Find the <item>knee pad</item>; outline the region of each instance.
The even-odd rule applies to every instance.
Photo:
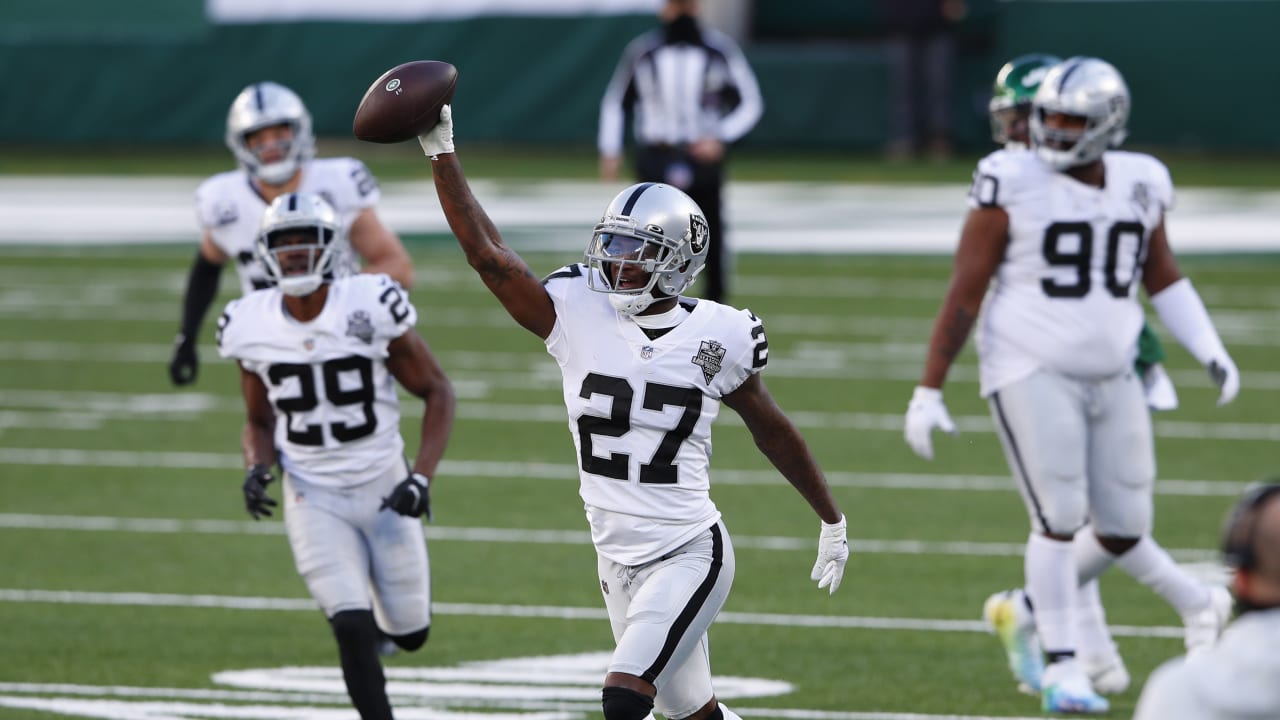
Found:
[[[651,711],[653,707],[653,699],[639,692],[627,688],[612,686],[607,686],[602,689],[602,706],[605,720],[643,720]]]
[[[428,639],[430,628],[429,626],[421,630],[403,635],[388,635],[389,638],[400,648],[406,651],[414,651],[422,647]]]

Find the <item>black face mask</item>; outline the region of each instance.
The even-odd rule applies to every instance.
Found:
[[[671,44],[685,43],[692,44],[701,44],[701,35],[695,16],[687,14],[681,14],[665,25],[665,35],[666,43]]]

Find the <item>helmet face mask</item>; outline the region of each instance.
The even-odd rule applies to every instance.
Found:
[[[281,185],[289,181],[304,163],[315,155],[315,142],[311,117],[301,99],[291,90],[274,82],[262,82],[246,87],[234,100],[228,113],[225,142],[239,163],[253,176],[270,185]],[[292,132],[286,147],[284,138],[273,135],[263,146],[256,143],[251,149],[249,138],[253,133],[285,125]],[[268,148],[282,147],[283,153],[266,153]],[[263,155],[283,155],[278,159],[264,160]]]
[[[287,296],[308,296],[332,278],[341,227],[336,213],[324,199],[317,195],[302,193],[289,193],[276,199],[265,212],[254,251],[265,269],[268,277]]]
[[[1027,146],[1028,124],[1032,99],[1049,70],[1061,61],[1058,57],[1046,54],[1034,53],[1015,57],[1000,68],[994,81],[988,108],[993,140],[1000,145],[1022,147]]]
[[[628,315],[640,314],[658,299],[677,296],[689,287],[704,267],[710,240],[707,221],[695,202],[681,191],[671,186],[654,183],[640,183],[623,190],[610,204],[596,227],[583,259],[589,268],[588,284],[591,289],[610,294],[610,301],[619,312]]]
[[[1127,135],[1127,124],[1130,106],[1130,95],[1124,79],[1114,67],[1099,58],[1073,57],[1052,68],[1035,95],[1030,122],[1030,136],[1035,150],[1044,162],[1059,171],[1091,163],[1101,159],[1106,150],[1119,147]],[[1062,123],[1052,115],[1078,119],[1074,123]],[[1082,122],[1083,128],[1068,127]]]

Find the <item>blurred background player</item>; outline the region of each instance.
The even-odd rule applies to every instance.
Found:
[[[1280,717],[1280,625],[1280,482],[1273,480],[1249,489],[1240,499],[1224,524],[1223,551],[1226,563],[1234,570],[1232,584],[1238,618],[1225,630],[1219,642],[1204,653],[1172,659],[1152,672],[1139,700],[1133,720],[1257,720]]]
[[[706,215],[713,240],[707,256],[702,296],[717,302],[727,302],[731,259],[723,218],[722,192],[726,173],[726,147],[746,136],[763,114],[763,101],[754,73],[738,46],[727,35],[699,24],[699,0],[664,0],[659,15],[664,26],[635,38],[626,48],[601,101],[598,137],[601,179],[613,182],[619,175],[627,113],[632,112],[635,138],[635,171],[637,180],[664,183],[680,189],[690,196]]]
[[[578,455],[580,490],[598,560],[598,578],[616,643],[601,693],[604,720],[644,720],[654,709],[673,720],[741,720],[717,700],[712,683],[707,632],[728,597],[736,569],[732,541],[710,494],[711,431],[723,403],[740,415],[758,448],[805,499],[821,521],[817,558],[810,577],[832,593],[839,587],[847,560],[846,520],[798,429],[777,405],[759,375],[769,360],[764,324],[749,311],[681,296],[701,269],[714,238],[698,205],[676,187],[644,182],[625,189],[609,203],[588,244],[583,262],[567,266],[539,281],[522,258],[507,245],[471,191],[454,149],[451,107],[445,106],[438,125],[418,139],[430,160],[440,205],[468,261],[515,321],[541,339],[560,366],[569,426]]]
[[[1029,149],[1029,124],[1034,96],[1046,74],[1062,60],[1052,55],[1033,53],[1013,58],[1001,67],[995,79],[989,109],[993,140],[1009,151]],[[1011,669],[1025,692],[1039,692],[1043,661],[1030,603],[1022,588],[993,594],[984,605],[983,617],[1004,643]],[[1107,627],[1097,579],[1083,584],[1080,589],[1077,609],[1078,655],[1096,690],[1104,694],[1118,694],[1129,688],[1130,676]],[[1153,410],[1173,409],[1178,401],[1172,383],[1160,364],[1165,352],[1149,323],[1144,321],[1138,343],[1138,357],[1134,367],[1143,379],[1148,406]],[[1092,530],[1087,525],[1076,533],[1091,534]],[[1081,541],[1089,545],[1088,537]]]
[[[1231,402],[1239,391],[1239,375],[1195,289],[1180,273],[1167,239],[1164,216],[1173,203],[1173,186],[1165,166],[1150,155],[1114,151],[1125,139],[1131,96],[1116,68],[1097,58],[1073,57],[1049,70],[1035,95],[1030,122],[1031,152],[999,150],[979,162],[949,286],[931,336],[925,370],[908,406],[903,435],[919,456],[932,459],[931,430],[956,431],[941,397],[946,374],[983,309],[977,343],[981,386],[1032,523],[1025,559],[1026,588],[1034,603],[1035,624],[1047,661],[1040,684],[1043,711],[1091,714],[1108,711],[1109,703],[1096,693],[1078,656],[1078,586],[1096,578],[1113,562],[1166,599],[1183,617],[1189,651],[1213,643],[1226,620],[1230,602],[1223,588],[1205,586],[1183,570],[1151,538],[1155,463],[1150,411],[1132,364],[1143,316],[1136,289],[1140,280],[1165,325],[1205,368],[1220,389],[1219,406]],[[1072,537],[1088,521],[1094,532]]]
[[[1056,56],[1038,53],[1031,53],[1014,58],[1001,67],[994,81],[992,95],[988,107],[993,141],[1010,150],[1029,148],[1029,124],[1032,100],[1042,80],[1049,70],[1062,60]],[[1144,321],[1138,343],[1138,353],[1135,365],[1144,383],[1148,405],[1155,411],[1174,410],[1177,405],[1177,395],[1171,380],[1161,364],[1165,357],[1163,346],[1149,323]]]
[[[237,170],[217,174],[203,182],[196,191],[197,218],[203,232],[186,287],[182,318],[169,368],[170,378],[175,385],[194,383],[198,370],[197,339],[205,315],[217,293],[222,268],[229,258],[235,261],[243,293],[266,286],[270,279],[255,257],[254,248],[264,209],[275,199],[290,191],[321,194],[336,210],[346,238],[334,251],[334,271],[340,274],[359,271],[362,258],[365,272],[387,274],[405,288],[411,288],[413,279],[412,261],[397,235],[383,224],[374,209],[381,195],[376,180],[361,161],[348,157],[316,159],[311,117],[301,99],[289,89],[272,81],[250,84],[234,100],[227,115],[225,140],[240,166]]]
[[[339,215],[318,194],[288,193],[276,199],[264,213],[256,250],[269,286],[230,302],[218,325],[219,354],[238,360],[247,418],[241,438],[247,472],[243,487],[246,509],[256,520],[277,504],[266,492],[277,459],[284,473],[285,523],[297,570],[329,621],[338,646],[345,684],[362,720],[391,720],[379,650],[386,639],[409,651],[423,646],[430,630],[430,571],[421,517],[430,515],[429,487],[452,430],[456,400],[450,383],[424,340],[413,328],[418,314],[405,293],[389,276],[362,274],[334,278],[333,269],[343,239]],[[417,459],[409,466],[400,429],[399,401],[393,379],[424,403]]]

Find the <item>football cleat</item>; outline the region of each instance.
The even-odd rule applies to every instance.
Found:
[[[999,637],[1004,648],[1010,669],[1018,683],[1021,691],[1033,694],[1040,693],[1044,668],[1044,659],[1031,611],[1026,603],[1024,592],[1020,589],[997,592],[984,602],[983,617],[990,631]]]
[[[1205,650],[1214,644],[1230,619],[1233,606],[1232,596],[1225,587],[1214,585],[1209,588],[1210,602],[1206,608],[1183,616],[1185,631],[1185,645],[1189,656]]]
[[[1123,659],[1113,648],[1113,652],[1109,655],[1081,657],[1081,663],[1094,689],[1098,693],[1106,695],[1114,695],[1122,693],[1128,688],[1131,682],[1131,678]]]
[[[1088,679],[1082,674],[1063,678],[1063,679],[1046,687],[1042,694],[1042,711],[1069,714],[1099,714],[1108,712],[1110,708],[1109,701],[1097,694],[1089,684]]]

